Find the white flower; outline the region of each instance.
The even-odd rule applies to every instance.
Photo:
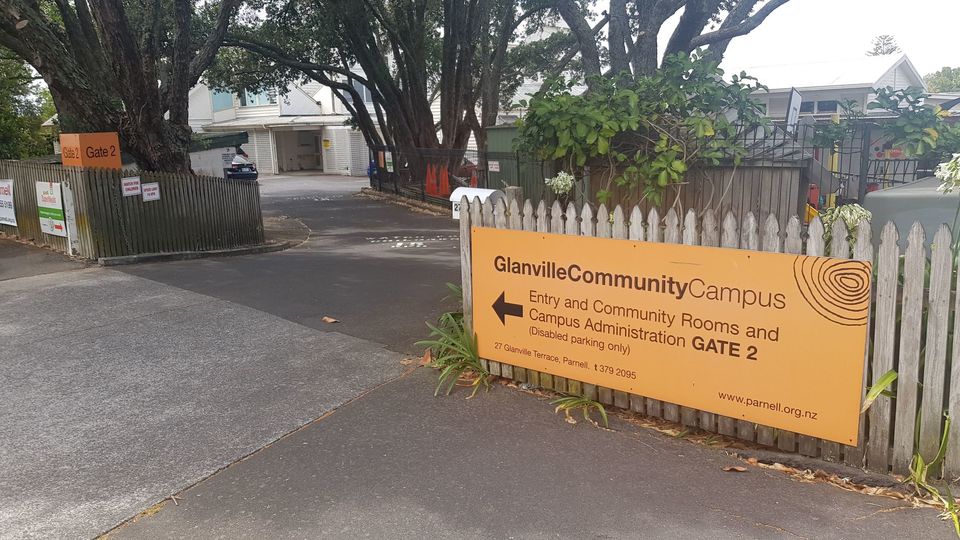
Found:
[[[545,184],[557,195],[565,195],[569,193],[573,187],[575,180],[573,175],[564,171],[560,171],[554,178],[545,178]]]
[[[960,153],[953,155],[950,161],[944,163],[940,163],[935,170],[935,175],[941,182],[937,189],[940,192],[946,194],[951,193],[955,190],[960,188]]]

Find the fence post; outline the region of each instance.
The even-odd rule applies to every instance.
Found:
[[[81,250],[77,221],[76,203],[73,183],[74,179],[78,177],[72,169],[66,171],[70,178],[63,177],[61,184],[62,199],[64,208],[64,214],[67,236],[67,251],[70,256],[80,254]]]
[[[871,124],[864,121],[862,131],[862,137],[860,153],[860,166],[858,182],[858,203],[863,203],[867,190],[868,171],[870,160],[870,146]]]
[[[471,211],[471,206],[480,204],[478,198],[472,202],[464,195],[460,202],[460,239],[461,281],[461,288],[464,326],[470,336],[472,333],[472,284],[471,217],[477,213]]]
[[[424,168],[422,172],[424,173],[421,178],[421,200],[425,202],[426,200],[426,171],[430,166],[430,164],[425,164],[424,161],[423,156],[419,149],[415,149],[414,152],[416,152],[418,161]],[[398,170],[398,166],[395,161],[394,168],[396,172]]]

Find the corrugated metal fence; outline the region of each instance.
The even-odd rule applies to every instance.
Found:
[[[89,259],[142,254],[216,250],[262,244],[264,237],[258,184],[254,181],[226,180],[222,178],[182,174],[70,168],[21,162],[0,161],[0,178],[13,179],[17,227],[0,225],[0,232],[48,246],[55,250]],[[36,200],[36,182],[61,183],[69,238],[45,234],[41,231]],[[139,175],[142,184],[158,183],[160,199],[147,201],[141,196],[122,196],[121,179]]]
[[[470,226],[478,226],[586,236],[837,257],[873,261],[875,276],[862,391],[893,368],[900,376],[891,389],[896,398],[880,397],[860,420],[859,446],[853,447],[630,394],[492,361],[488,362],[490,373],[572,394],[581,394],[604,403],[697,428],[789,451],[877,471],[907,474],[914,455],[919,452],[928,463],[934,459],[946,428],[945,417],[960,420],[960,367],[960,344],[952,337],[960,335],[960,318],[953,316],[960,305],[950,229],[942,224],[931,244],[926,244],[922,227],[915,223],[910,230],[899,233],[893,223],[886,223],[880,239],[872,239],[870,223],[861,221],[852,240],[842,219],[834,222],[828,245],[820,218],[814,218],[804,236],[799,218],[790,217],[784,230],[775,214],[768,214],[761,224],[752,212],[739,217],[730,211],[721,217],[711,209],[699,214],[690,209],[683,218],[671,208],[662,219],[656,208],[645,214],[641,208],[615,208],[611,215],[603,204],[595,213],[590,207],[567,206],[525,203],[471,204],[461,201],[461,259],[465,314],[472,314],[471,293]],[[950,423],[948,447],[942,471],[933,472],[954,483],[960,476],[960,421]],[[796,370],[796,384],[813,385],[822,374],[804,372],[802,366]],[[831,355],[830,343],[817,344],[812,336],[810,354]],[[907,234],[908,246],[902,255],[897,242],[899,234]]]

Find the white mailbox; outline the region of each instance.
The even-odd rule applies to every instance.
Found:
[[[465,195],[471,203],[475,198],[479,198],[483,203],[489,198],[493,203],[500,199],[505,199],[505,192],[498,190],[477,188],[461,187],[457,187],[451,194],[449,198],[452,206],[452,218],[459,221],[461,200]]]

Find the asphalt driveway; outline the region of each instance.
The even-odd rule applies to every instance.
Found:
[[[294,176],[263,179],[262,204],[265,215],[298,218],[310,229],[309,239],[297,248],[271,254],[138,265],[120,268],[123,272],[258,309],[311,328],[330,329],[323,319],[326,315],[338,320],[336,331],[379,342],[398,352],[414,352],[414,343],[424,335],[424,322],[435,318],[440,310],[450,293],[444,283],[460,283],[458,226],[451,218],[419,214],[398,206],[355,196],[367,180],[330,176]]]

